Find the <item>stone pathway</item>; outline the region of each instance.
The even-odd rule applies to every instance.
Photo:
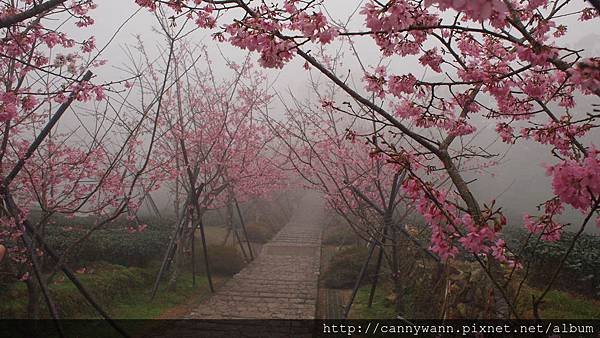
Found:
[[[321,201],[310,195],[301,200],[302,207],[297,207],[290,221],[268,244],[264,245],[258,257],[217,291],[213,296],[188,315],[185,319],[315,319],[320,261],[320,251],[323,213]]]
[[[260,254],[249,265],[227,282],[213,295],[181,320],[164,323],[164,327],[145,334],[144,337],[224,337],[228,338],[237,337],[312,337],[314,328],[310,322],[299,322],[298,319],[314,319],[316,315],[321,250],[320,250],[323,219],[323,201],[311,194],[306,196],[296,209],[289,223],[267,244],[263,246]],[[263,319],[283,319],[275,321],[267,321]]]

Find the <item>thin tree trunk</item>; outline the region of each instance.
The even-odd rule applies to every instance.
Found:
[[[192,284],[195,288],[196,284],[196,263],[195,258],[196,254],[195,245],[195,222],[192,222],[191,244],[191,254],[192,274]]]
[[[29,278],[26,282],[27,290],[27,314],[28,318],[33,320],[38,319],[39,311],[39,292],[37,284],[33,278]]]
[[[385,246],[384,246],[387,233],[387,229],[384,229],[383,235],[382,238],[381,245],[379,248],[378,257],[377,259],[375,273],[372,285],[369,296],[368,305],[369,309],[370,307],[371,309],[374,296],[379,278],[379,274],[380,274],[383,257]]]
[[[177,240],[180,235],[181,229],[184,225],[187,217],[188,203],[190,199],[189,195],[182,211],[183,214],[179,216],[179,222],[178,222],[172,237],[168,245],[160,268],[155,280],[152,291],[150,300],[152,301],[155,297],[161,280],[163,275],[172,261],[175,255],[177,248]]]

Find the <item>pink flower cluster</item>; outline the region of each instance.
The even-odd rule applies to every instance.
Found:
[[[250,18],[245,20],[244,24],[238,23],[229,24],[226,28],[226,32],[230,35],[229,42],[233,45],[246,50],[259,52],[261,55],[259,62],[263,67],[270,68],[282,68],[286,62],[290,61],[294,57],[295,43],[291,40],[282,40],[275,36],[275,32],[279,31],[283,27],[275,21],[270,21],[260,18]]]
[[[385,93],[384,86],[386,83],[386,71],[385,67],[376,67],[374,74],[364,74],[363,80],[367,84],[365,89],[369,92],[374,93],[377,97],[381,98],[385,97]]]
[[[571,72],[571,81],[576,84],[580,86],[584,90],[591,93],[600,94],[600,57],[592,57],[584,60],[578,63],[576,68]]]
[[[576,137],[584,137],[591,127],[589,124],[579,124],[573,123],[569,120],[570,116],[565,116],[562,121],[557,121],[551,120],[545,125],[535,128],[523,128],[520,132],[522,137],[527,139],[532,138],[538,143],[552,145],[564,156],[572,156],[572,140]]]
[[[135,0],[135,4],[136,2],[139,6],[147,8],[151,10],[152,11],[156,10],[157,6],[156,2],[153,0]]]
[[[500,19],[505,18],[508,11],[508,8],[502,0],[425,0],[425,6],[427,7],[437,3],[439,8],[443,11],[451,8],[457,11],[465,13],[470,18],[474,20],[481,21],[489,19],[493,16]]]
[[[526,213],[523,220],[525,226],[528,231],[534,234],[541,234],[541,239],[545,241],[554,242],[560,240],[562,233],[563,225],[554,221],[552,218],[543,216],[541,217],[534,217]]]
[[[511,144],[515,142],[514,131],[514,130],[509,124],[505,123],[498,123],[495,129],[496,131],[500,136],[503,142]]]
[[[13,92],[3,93],[0,92],[0,122],[4,122],[13,119],[17,114],[17,96]]]
[[[595,149],[591,149],[588,154],[582,161],[578,161],[569,159],[553,166],[547,167],[547,174],[552,177],[552,185],[555,194],[559,197],[561,201],[570,205],[582,211],[587,211],[592,205],[594,198],[600,197],[600,151]]]
[[[430,249],[444,260],[455,257],[460,250],[452,241],[456,239],[464,249],[473,254],[490,254],[501,262],[510,263],[506,255],[505,242],[498,237],[498,232],[506,222],[505,217],[501,215],[495,219],[490,218],[480,225],[475,223],[470,214],[465,213],[459,218],[459,210],[447,200],[447,195],[430,187],[425,187],[415,179],[407,179],[403,184],[403,189],[408,198],[412,199],[417,207],[417,211],[421,214],[432,229],[431,245]],[[458,226],[462,226],[466,233],[460,236]],[[487,221],[495,221],[493,226],[488,225]]]
[[[438,73],[442,71],[440,66],[443,62],[443,58],[437,53],[437,48],[433,48],[426,51],[419,59],[420,63],[425,66],[428,66],[433,70]]]
[[[338,31],[334,28],[329,26],[328,22],[325,16],[320,12],[311,14],[301,11],[292,17],[292,23],[289,28],[300,31],[307,37],[314,41],[318,40],[319,43],[324,44],[328,44],[338,35]]]
[[[420,46],[427,40],[427,32],[424,30],[409,30],[410,27],[417,26],[432,26],[436,24],[438,17],[430,14],[416,3],[405,1],[390,1],[384,7],[381,3],[374,1],[369,1],[360,12],[365,16],[365,24],[373,33],[373,38],[385,56],[389,56],[393,54],[406,55],[417,55],[420,51]]]
[[[479,254],[487,250],[488,244],[486,243],[495,241],[496,235],[490,227],[486,226],[480,227],[476,225],[472,218],[469,214],[464,214],[462,218],[462,222],[467,231],[466,235],[462,237],[458,240],[462,245],[465,249],[472,253]]]
[[[416,79],[411,73],[406,75],[398,76],[391,76],[388,82],[388,86],[389,92],[395,96],[400,97],[402,93],[410,94],[414,92],[414,87],[416,83]]]
[[[533,234],[540,234],[542,240],[549,241],[556,241],[560,240],[564,226],[554,220],[554,216],[561,215],[564,211],[563,203],[558,198],[554,198],[544,203],[544,210],[543,214],[537,217],[534,217],[526,213],[523,218],[525,227]]]

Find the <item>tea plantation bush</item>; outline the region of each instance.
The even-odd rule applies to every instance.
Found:
[[[572,252],[568,257],[555,285],[564,290],[578,292],[595,297],[600,298],[600,237],[595,235],[583,234],[577,241]],[[523,261],[531,263],[532,279],[535,284],[545,285],[557,266],[573,240],[574,233],[564,233],[560,241],[554,242],[537,241],[532,237],[523,251]],[[514,248],[521,248],[527,235],[522,231],[513,233],[511,242]]]
[[[84,283],[89,290],[93,290],[94,296],[99,303],[103,305],[109,304],[115,300],[125,296],[133,290],[145,286],[152,280],[153,274],[146,269],[133,267],[129,268],[102,262],[96,262],[88,266],[85,274],[78,274],[78,278]],[[49,285],[49,290],[56,304],[61,317],[76,318],[82,316],[90,316],[97,315],[95,311],[68,280],[61,276],[56,276]],[[15,283],[4,288],[0,294],[0,318],[26,318],[27,296],[27,291],[24,283]],[[42,300],[40,314],[47,316],[48,312]]]
[[[165,224],[153,223],[144,232],[129,233],[123,225],[115,224],[106,229],[95,231],[91,237],[76,247],[67,260],[72,264],[82,264],[100,260],[115,264],[127,266],[144,266],[163,255],[168,244],[171,229]],[[56,224],[47,228],[47,243],[61,253],[83,236],[90,225],[72,226],[72,229],[65,230],[64,226]]]

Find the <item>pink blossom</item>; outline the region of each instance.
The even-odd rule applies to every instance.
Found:
[[[300,12],[293,16],[290,28],[301,31],[304,35],[304,36],[309,38],[313,41],[317,40],[322,44],[329,44],[338,34],[337,30],[329,26],[326,18],[321,12],[310,14],[304,12]]]
[[[440,67],[443,61],[443,59],[437,52],[437,48],[433,48],[426,51],[419,59],[420,63],[424,65],[428,66],[432,69],[437,72],[441,72],[442,71]]]
[[[86,53],[89,53],[93,51],[96,47],[95,41],[95,37],[91,37],[83,43],[82,47],[82,51]]]
[[[143,7],[149,8],[152,11],[156,10],[156,4],[154,0],[135,0],[135,2],[139,5]]]
[[[586,21],[591,20],[599,16],[600,16],[600,12],[594,8],[584,8],[581,13],[580,17],[579,18],[580,21]]]
[[[600,58],[595,57],[593,58],[586,59],[578,63],[576,68],[571,71],[571,81],[576,84],[580,85],[585,91],[597,94],[597,96],[600,92]]]
[[[400,117],[403,118],[414,118],[420,116],[422,113],[422,108],[419,107],[415,105],[412,101],[407,99],[408,100],[402,100],[395,110],[395,115]]]
[[[447,129],[450,135],[458,136],[462,136],[471,134],[475,132],[476,128],[468,123],[465,119],[462,118],[457,120],[447,120],[444,127]]]
[[[391,76],[388,82],[388,88],[389,92],[395,96],[400,97],[402,93],[410,94],[414,92],[414,86],[416,82],[416,78],[411,74],[406,75],[398,76]]]
[[[505,123],[498,123],[495,130],[500,136],[503,142],[511,144],[515,142],[514,135],[513,136],[514,130],[509,124]]]
[[[599,151],[595,149],[591,149],[586,157],[582,161],[570,160],[565,160],[553,166],[547,167],[547,174],[552,177],[552,185],[554,192],[563,202],[571,205],[575,208],[584,211],[588,209],[592,203],[593,196],[600,196],[600,164]]]
[[[403,56],[408,55],[414,55],[420,53],[420,46],[427,40],[427,35],[425,31],[412,30],[407,33],[401,33],[412,26],[430,26],[435,24],[438,20],[437,16],[432,15],[415,3],[404,1],[394,1],[388,2],[384,7],[380,2],[370,1],[362,8],[361,12],[365,17],[365,24],[371,31],[376,33],[372,37],[380,48],[385,56],[389,56],[395,53]]]
[[[547,216],[536,218],[528,214],[524,214],[524,222],[525,226],[531,233],[536,234],[541,234],[541,239],[547,241],[554,242],[560,240],[562,232],[563,226],[560,224],[553,221],[551,217]]]
[[[378,97],[382,98],[385,97],[384,84],[386,83],[385,76],[385,70],[383,67],[379,67],[375,70],[375,74],[365,74],[363,79],[366,83],[366,91],[374,93]]]
[[[28,95],[23,98],[21,103],[22,107],[25,111],[31,111],[37,106],[38,102],[36,98],[32,95]]]
[[[502,263],[506,263],[509,261],[508,260],[506,256],[506,244],[504,240],[502,239],[497,239],[493,246],[491,248],[491,252],[493,257],[498,261]]]
[[[437,3],[440,9],[443,10],[450,8],[460,12],[464,12],[469,17],[474,20],[481,21],[489,19],[493,16],[502,20],[506,15],[509,10],[502,0],[425,0],[425,6],[430,6],[434,3]],[[535,0],[538,4],[541,1]]]
[[[12,92],[4,93],[0,92],[0,122],[2,122],[13,119],[17,114],[17,96]]]

